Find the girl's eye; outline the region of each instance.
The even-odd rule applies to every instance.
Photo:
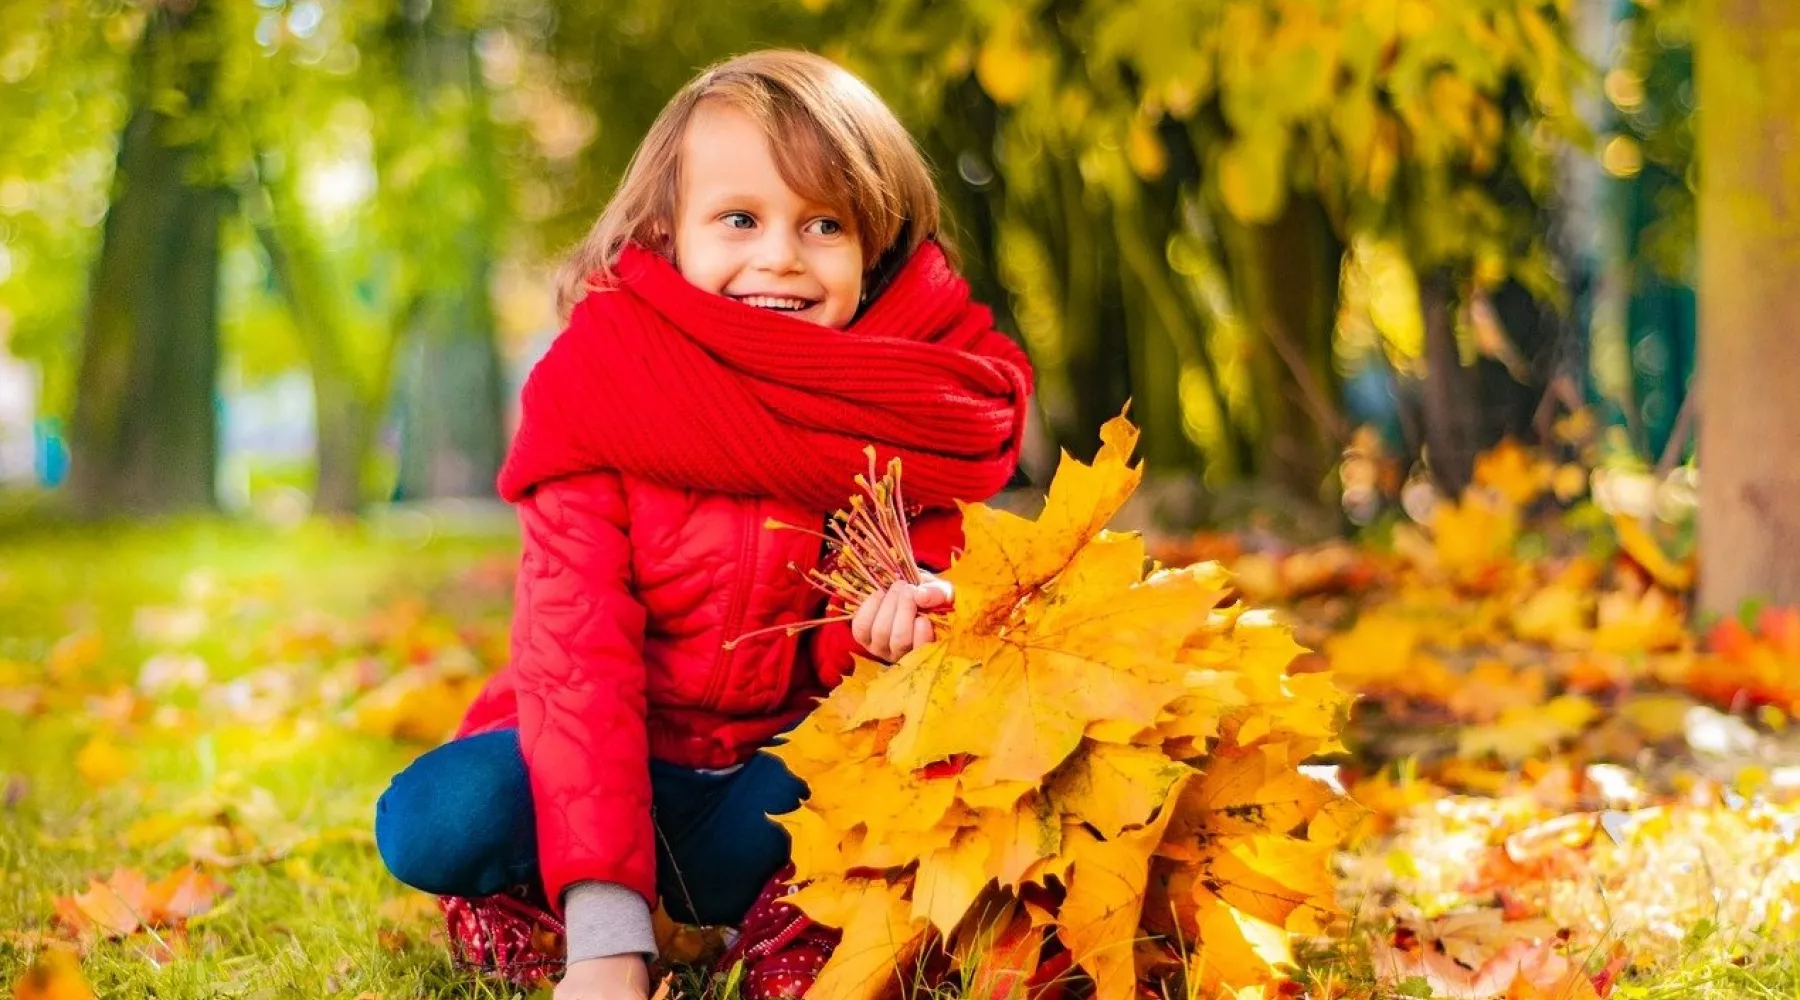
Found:
[[[845,231],[843,226],[837,219],[823,218],[815,221],[814,225],[819,234],[823,236],[835,236],[840,235]]]
[[[721,217],[721,221],[730,228],[739,229],[747,229],[754,226],[754,220],[748,213],[740,212],[730,212]]]

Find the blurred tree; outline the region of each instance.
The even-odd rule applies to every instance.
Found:
[[[92,513],[155,514],[212,507],[216,448],[213,385],[218,363],[217,301],[221,220],[231,207],[231,195],[218,168],[219,82],[227,53],[228,16],[214,0],[188,0],[148,6],[131,73],[131,111],[118,140],[118,163],[98,257],[93,266],[71,436],[70,500],[77,509]]]
[[[498,153],[485,82],[476,56],[476,34],[488,5],[402,0],[378,26],[367,48],[376,71],[403,85],[376,91],[375,161],[387,210],[398,223],[401,251],[409,256],[415,298],[400,315],[405,319],[397,397],[401,434],[400,470],[394,499],[491,496],[503,453],[503,381],[490,288],[494,259],[501,248],[507,198],[496,161]]]
[[[854,65],[928,135],[939,129],[957,84],[972,77],[999,109],[993,127],[943,142],[997,193],[996,253],[1024,338],[1040,364],[1046,409],[1064,440],[1084,441],[1127,392],[1138,400],[1157,461],[1179,460],[1183,446],[1203,448],[1212,474],[1268,477],[1315,498],[1335,459],[1345,426],[1334,338],[1343,252],[1358,233],[1395,240],[1443,303],[1420,303],[1443,327],[1433,339],[1446,382],[1440,397],[1460,410],[1449,423],[1478,427],[1480,399],[1462,370],[1484,345],[1458,318],[1476,294],[1514,281],[1538,303],[1552,301],[1556,285],[1540,233],[1554,136],[1580,132],[1569,103],[1583,69],[1557,3],[1508,0],[1450,4],[1415,0],[1211,0],[1207,2],[1028,0],[945,7],[892,0],[877,10],[825,8],[834,54]]]
[[[285,309],[313,390],[315,431],[314,510],[332,514],[353,513],[370,499],[366,478],[377,429],[388,403],[397,346],[417,302],[407,255],[383,221],[389,211],[405,208],[358,190],[376,183],[370,134],[386,124],[369,110],[368,96],[398,84],[366,65],[359,42],[370,13],[342,3],[308,8],[305,14],[277,8],[263,12],[257,31],[267,55],[255,80],[246,82],[255,112],[245,120],[255,152],[244,179],[243,204],[262,257],[262,270]]]
[[[79,5],[20,2],[0,5],[0,197],[0,340],[10,352],[42,365],[45,391],[41,405],[48,412],[66,415],[72,402],[75,365],[65,359],[77,357],[92,263],[101,238],[121,128],[130,109],[126,82],[145,22],[141,11],[127,7],[99,14]]]
[[[356,303],[319,240],[295,189],[295,169],[274,162],[267,152],[260,159],[252,218],[270,276],[290,310],[312,380],[315,409],[316,470],[312,506],[315,511],[330,514],[356,513],[368,499],[365,473],[378,422],[389,394],[394,356],[418,299],[401,292],[388,296],[391,313],[378,323],[357,322]]]
[[[1783,0],[1701,0],[1696,9],[1696,69],[1701,103],[1696,145],[1702,161],[1699,202],[1700,410],[1700,608],[1707,613],[1731,615],[1749,598],[1791,604],[1800,600],[1800,480],[1791,456],[1800,454],[1800,396],[1793,383],[1800,366],[1800,162],[1800,16],[1800,6]]]

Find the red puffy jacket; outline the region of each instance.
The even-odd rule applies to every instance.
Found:
[[[592,471],[549,480],[517,502],[523,536],[509,666],[492,678],[466,714],[459,736],[517,726],[532,785],[542,882],[553,907],[571,882],[592,879],[624,884],[655,904],[655,860],[648,761],[652,757],[692,768],[721,768],[741,763],[809,709],[850,668],[854,641],[842,622],[789,637],[780,629],[725,650],[724,642],[750,632],[819,616],[825,600],[803,578],[823,556],[820,539],[802,532],[768,529],[769,518],[796,525],[823,525],[824,515],[786,502],[672,488],[610,471]],[[920,564],[941,570],[961,541],[960,516],[940,510],[917,519],[912,531]]]

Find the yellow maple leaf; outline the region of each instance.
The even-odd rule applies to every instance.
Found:
[[[1542,642],[1565,649],[1580,649],[1589,644],[1594,600],[1587,586],[1569,582],[1557,581],[1540,589],[1510,608],[1509,619],[1512,630],[1521,639]]]
[[[365,733],[435,745],[452,735],[463,715],[480,690],[483,680],[473,672],[456,667],[440,668],[413,667],[402,671],[361,697],[354,707],[356,728]]]
[[[1409,671],[1423,639],[1422,629],[1417,623],[1392,612],[1377,610],[1361,616],[1349,630],[1335,634],[1325,642],[1324,648],[1334,674],[1352,689],[1365,691]]]
[[[1204,864],[1211,882],[1218,886],[1213,891],[1225,903],[1255,919],[1300,933],[1319,934],[1339,911],[1332,895],[1334,888],[1329,859],[1336,845],[1329,843],[1316,843],[1277,834],[1257,834],[1229,842]]]
[[[904,897],[905,886],[878,880],[824,880],[801,888],[786,899],[817,922],[842,929],[844,935],[807,995],[812,1000],[873,1000],[902,977],[925,939],[926,924],[911,917],[912,904]]]
[[[1283,977],[1283,970],[1294,964],[1290,935],[1279,925],[1259,920],[1228,905],[1203,889],[1196,917],[1198,941],[1189,960],[1190,978],[1205,990],[1215,994],[1233,991],[1241,984],[1259,984]],[[1253,996],[1265,995],[1259,988]]]
[[[947,937],[956,929],[982,890],[993,879],[989,874],[990,841],[978,829],[966,828],[958,831],[949,844],[924,856],[918,863],[912,894],[910,916],[915,920],[924,919]]]
[[[1034,791],[1020,799],[1012,808],[1003,810],[979,810],[977,828],[990,842],[990,870],[1002,888],[1016,888],[1040,861],[1061,854],[1063,828],[1061,813],[1050,804],[1046,797]]]
[[[1118,837],[1102,840],[1079,826],[1074,830],[1069,851],[1072,858],[1068,894],[1058,914],[1058,933],[1072,954],[1074,963],[1087,971],[1094,980],[1096,1000],[1133,1000],[1136,980],[1133,945],[1137,938],[1151,856],[1162,840],[1175,811],[1166,805],[1152,824]],[[1168,806],[1178,799],[1182,785],[1173,786]]]
[[[1070,559],[1063,577],[1040,588],[1046,598],[993,633],[957,632],[955,620],[945,641],[917,652],[874,682],[853,723],[898,717],[904,720],[887,753],[900,766],[920,767],[963,753],[975,757],[964,780],[966,784],[1040,779],[1072,754],[1091,724],[1102,721],[1135,731],[1153,728],[1165,707],[1184,690],[1176,656],[1189,634],[1201,627],[1222,594],[1202,575],[1182,570],[1165,571],[1137,583],[1143,564],[1141,540],[1118,537],[1096,539]],[[972,708],[985,718],[982,726],[970,727],[965,719]]]
[[[1090,745],[1088,752],[1075,756],[1050,779],[1049,793],[1056,802],[1081,801],[1080,816],[1105,838],[1118,837],[1124,830],[1143,826],[1165,800],[1176,781],[1193,772],[1185,765],[1168,759],[1159,748],[1126,746],[1098,743]]]
[[[1045,510],[1035,521],[975,503],[962,508],[965,545],[961,558],[943,575],[957,591],[951,629],[965,629],[1012,608],[1021,598],[1062,571],[1076,553],[1110,521],[1141,481],[1141,467],[1129,463],[1139,432],[1126,421],[1118,417],[1101,428],[1102,445],[1090,466],[1064,454],[1046,498]]]
[[[1035,521],[975,504],[964,507],[965,549],[945,575],[956,588],[956,604],[931,642],[886,668],[866,660],[772,751],[812,792],[796,811],[776,818],[792,836],[797,880],[808,883],[795,902],[819,922],[845,929],[845,942],[809,997],[859,1000],[884,987],[926,934],[947,943],[952,961],[976,975],[986,960],[973,944],[1015,903],[1035,931],[1055,925],[1102,1000],[1129,1000],[1139,979],[1135,943],[1157,916],[1144,909],[1147,896],[1171,901],[1196,931],[1200,871],[1219,864],[1242,905],[1274,919],[1275,941],[1257,916],[1220,903],[1222,934],[1264,957],[1231,966],[1230,990],[1258,990],[1273,981],[1289,928],[1315,930],[1331,916],[1329,849],[1355,822],[1349,811],[1324,813],[1338,793],[1297,769],[1310,754],[1336,748],[1348,698],[1327,675],[1291,673],[1302,646],[1267,614],[1222,605],[1230,580],[1217,564],[1148,571],[1143,539],[1103,528],[1137,485],[1141,472],[1129,459],[1138,434],[1122,417],[1106,425],[1100,453],[1091,466],[1066,458]],[[1203,947],[1191,932],[1146,952],[1157,965],[1156,949]],[[1067,889],[1059,907],[1034,894],[1053,884]]]
[[[1210,760],[1200,779],[1187,787],[1178,824],[1193,823],[1193,840],[1203,831],[1215,835],[1239,835],[1292,830],[1308,823],[1334,794],[1328,785],[1296,770],[1297,763],[1286,744],[1261,744],[1249,748],[1233,749],[1221,748]],[[1172,831],[1172,839],[1190,839]]]

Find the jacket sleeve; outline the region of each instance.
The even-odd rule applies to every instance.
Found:
[[[924,511],[909,522],[909,533],[917,565],[928,571],[939,574],[948,568],[954,554],[959,552],[963,543],[961,510],[951,509]],[[843,621],[821,626],[813,640],[813,653],[820,681],[828,688],[835,687],[854,667],[854,655],[868,655],[854,639],[849,622]],[[827,610],[831,613],[840,611],[834,600]]]
[[[546,482],[518,502],[523,540],[510,652],[517,677],[521,744],[531,782],[542,882],[552,908],[561,913],[564,890],[573,882],[589,880],[619,884],[643,896],[647,906],[655,906],[655,856],[651,814],[643,650],[646,612],[633,593],[626,499],[617,475],[604,471]]]

